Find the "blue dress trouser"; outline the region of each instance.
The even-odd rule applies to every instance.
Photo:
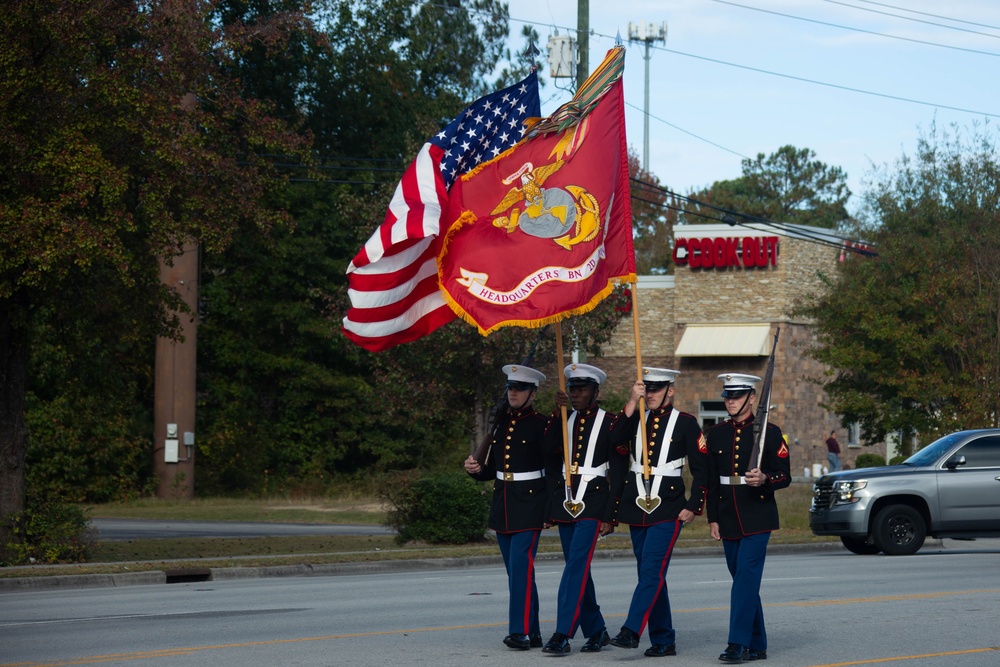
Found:
[[[723,546],[728,568],[733,578],[730,606],[730,625],[728,642],[759,650],[767,650],[767,641],[764,623],[762,605],[759,594],[770,531],[744,537],[740,539],[723,539]]]
[[[508,577],[509,595],[509,634],[540,634],[539,615],[539,605],[534,566],[541,530],[529,530],[511,533],[497,533],[497,540],[504,562]]]
[[[669,645],[675,643],[675,632],[672,626],[672,620],[667,588],[665,579],[673,548],[680,533],[681,524],[675,520],[644,526],[630,526],[630,533],[633,549],[637,563],[638,582],[634,591],[624,626],[640,635],[648,625],[650,642],[655,645]]]
[[[559,523],[558,527],[565,563],[558,591],[558,607],[556,631],[573,638],[578,627],[582,628],[584,635],[590,637],[606,629],[606,625],[597,602],[595,588],[591,574],[591,563],[599,535],[600,522],[596,519],[583,519],[570,523]]]

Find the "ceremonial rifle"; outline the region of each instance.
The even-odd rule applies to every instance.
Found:
[[[473,453],[473,457],[479,465],[485,467],[489,454],[493,438],[493,432],[497,423],[506,416],[509,410],[506,387],[503,392],[492,408],[488,420],[485,438]],[[521,364],[523,366],[531,366],[539,344],[547,329],[547,325],[541,331]]]
[[[776,327],[771,351],[758,399],[758,404],[753,425],[753,445],[750,455],[750,465],[759,469],[766,435],[766,427],[769,413],[771,390],[774,368],[776,348],[781,327]]]

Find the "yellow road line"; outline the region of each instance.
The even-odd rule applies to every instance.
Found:
[[[86,656],[50,662],[35,662],[1,663],[0,667],[61,667],[160,658],[227,649],[282,645],[298,643],[378,636],[501,627],[507,623],[490,623],[424,628],[391,630],[297,638],[167,649],[127,653]],[[815,607],[829,605],[889,602],[940,598],[964,595],[1000,593],[1000,589],[977,590],[870,597],[829,600],[803,601],[765,604],[764,607],[802,606]],[[856,665],[868,665],[902,661],[1000,651],[1000,647],[983,647],[974,649],[904,656],[898,656],[816,665],[809,667],[850,667]],[[693,613],[711,611],[726,611],[729,607],[710,607],[681,610],[674,610],[674,613]],[[626,614],[614,614],[607,617],[622,617]],[[548,623],[555,619],[542,619]]]
[[[1000,651],[1000,647],[984,647],[982,648],[911,655],[907,656],[897,656],[845,662],[821,664],[823,665],[811,665],[810,667],[846,667],[860,665],[869,665],[910,660],[916,660],[932,658],[965,655],[989,652],[994,651]]]

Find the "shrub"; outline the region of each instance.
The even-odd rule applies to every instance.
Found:
[[[884,457],[880,455],[871,453],[862,453],[857,456],[855,463],[855,467],[858,468],[880,467],[886,465]]]
[[[905,455],[898,455],[891,458],[888,465],[899,465],[909,457]]]
[[[0,566],[85,562],[96,543],[93,531],[89,528],[84,512],[80,507],[58,500],[28,495],[26,510],[20,514],[3,517],[10,540],[0,546]]]
[[[462,544],[483,540],[486,531],[490,500],[482,485],[476,482],[463,472],[443,472],[419,477],[412,473],[398,475],[387,479],[380,494],[392,506],[386,517],[386,524],[398,532],[396,540],[400,544],[418,540],[436,544]]]

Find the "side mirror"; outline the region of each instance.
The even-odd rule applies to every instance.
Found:
[[[965,455],[957,454],[950,457],[945,463],[945,467],[950,470],[955,470],[957,467],[966,465],[967,461]]]

